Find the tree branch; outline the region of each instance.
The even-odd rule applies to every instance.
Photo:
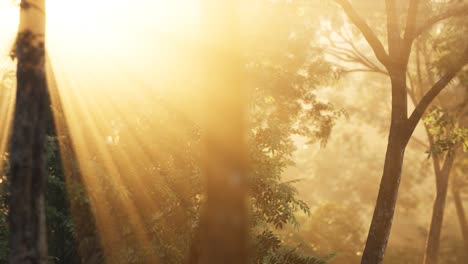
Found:
[[[420,49],[420,45],[417,41],[416,43],[416,58],[415,56],[416,71],[418,82],[418,95],[421,99],[424,95],[423,86],[423,81],[421,68],[421,64],[420,53],[421,53]],[[414,102],[415,104],[416,106],[416,102]]]
[[[442,168],[441,169],[439,177],[437,179],[438,183],[437,184],[437,190],[439,193],[441,186],[442,188],[442,182],[445,180],[449,181],[448,180],[441,177],[449,177],[450,172],[453,166],[454,162],[456,158],[456,153],[455,149],[449,149],[445,155],[445,156]]]
[[[455,8],[451,8],[437,15],[430,18],[419,27],[410,35],[408,35],[409,40],[410,39],[414,39],[416,38],[434,25],[439,22],[446,19],[459,16],[467,16],[468,14],[468,4],[464,4],[460,6]]]
[[[428,150],[429,149],[429,145],[422,140],[414,136],[412,137],[411,138],[412,142],[416,143],[418,145],[424,149],[424,150]]]
[[[374,73],[382,74],[386,76],[388,76],[388,74],[387,72],[374,69],[368,68],[357,68],[355,69],[343,69],[342,72],[345,73],[365,72]]]
[[[399,21],[396,10],[396,0],[385,0],[385,5],[387,16],[387,22],[388,48],[388,52],[391,57],[399,54],[400,44],[401,40],[400,36]]]
[[[415,88],[416,90],[413,79],[410,73],[411,72],[406,72],[407,78],[410,84],[411,85],[407,86],[407,92],[410,97],[411,100],[414,105],[416,105],[416,97]]]
[[[338,33],[348,45],[350,45],[352,52],[355,56],[359,58],[359,59],[363,64],[369,68],[382,73],[386,73],[386,70],[381,68],[369,59],[357,48],[353,41],[351,36],[345,36],[345,33],[341,34],[342,33]]]
[[[413,33],[416,28],[417,14],[418,12],[419,0],[410,0],[407,15],[404,37],[405,40],[408,40],[410,36],[411,36],[415,33]]]
[[[404,51],[404,56],[409,56],[414,38],[410,37],[414,35],[414,32],[416,28],[417,17],[418,13],[418,8],[420,1],[421,0],[410,0],[407,14],[405,31],[404,34],[404,43],[403,47]]]
[[[384,47],[381,42],[377,37],[369,26],[356,12],[348,0],[335,0],[343,9],[346,14],[353,24],[358,27],[373,50],[377,58],[382,64],[387,65],[389,58],[387,53]]]
[[[376,72],[386,74],[385,70],[380,68],[369,60],[363,54],[358,51],[353,49],[349,50],[344,48],[332,47],[327,49],[328,54],[329,54],[340,60],[345,62],[356,63],[360,64],[366,67],[367,71],[374,72]]]
[[[468,61],[468,46],[467,46],[459,62],[453,66],[454,67],[450,70],[435,83],[428,92],[427,92],[416,106],[413,112],[407,121],[408,123],[408,131],[409,135],[411,135],[419,121],[422,117],[424,113],[429,106],[436,97],[458,73]]]
[[[435,178],[436,188],[438,190],[440,189],[440,185],[439,176],[441,173],[441,167],[439,155],[435,154],[432,154],[431,157],[432,157],[434,173]],[[425,131],[429,142],[429,146],[434,146],[434,138],[432,134],[430,133],[429,128],[425,123],[424,125]]]

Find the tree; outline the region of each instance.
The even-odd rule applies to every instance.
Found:
[[[468,135],[468,130],[462,127],[460,128],[453,117],[439,108],[437,108],[425,117],[424,122],[427,127],[430,144],[430,154],[433,159],[434,170],[436,178],[436,197],[434,201],[431,223],[429,230],[425,255],[424,260],[425,263],[436,263],[439,250],[439,244],[445,207],[446,199],[449,187],[449,177],[457,154],[458,148],[462,145],[466,145],[465,141]],[[441,159],[444,159],[441,166]]]
[[[466,145],[466,105],[467,99],[466,91],[467,71],[463,70],[459,74],[456,81],[449,85],[452,89],[436,100],[437,107],[424,120],[424,126],[429,142],[429,151],[431,155],[436,181],[436,194],[433,207],[433,213],[429,230],[424,261],[426,263],[436,263],[439,251],[440,231],[442,224],[446,197],[448,192],[449,178],[457,156],[463,158],[460,150],[462,146]],[[450,50],[463,48],[467,39],[459,36],[466,35],[467,28],[463,19],[454,19],[442,24],[443,32],[432,37],[427,34],[425,38],[417,42],[415,60],[415,73],[410,81],[409,95],[415,105],[427,82],[436,79],[435,75],[447,69],[452,62],[457,60]]]
[[[462,191],[466,191],[466,187],[468,183],[467,179],[463,179],[462,175],[458,175],[453,181],[452,188],[452,193],[453,197],[460,228],[464,242],[465,259],[468,259],[468,222],[463,203],[462,196],[464,192]]]
[[[72,234],[76,236],[78,251],[85,263],[99,263],[106,261],[112,263],[184,263],[190,243],[195,233],[204,234],[199,218],[206,217],[206,212],[200,209],[208,195],[219,190],[206,191],[202,176],[207,169],[200,165],[199,152],[214,142],[204,141],[213,133],[223,139],[240,135],[236,130],[219,136],[219,128],[195,123],[165,100],[155,96],[141,104],[145,95],[129,88],[125,97],[115,103],[125,102],[125,113],[114,108],[102,109],[110,104],[110,99],[125,92],[113,89],[107,94],[107,88],[101,82],[86,103],[100,103],[87,123],[80,122],[87,116],[79,113],[90,109],[74,108],[73,115],[69,115],[69,104],[56,105],[57,101],[75,103],[76,97],[69,101],[64,101],[65,85],[54,90],[51,84],[54,116],[58,122],[57,140],[61,150],[61,157],[52,159],[54,171],[50,171],[50,204],[63,209],[62,188],[67,186],[71,212],[68,216],[62,211],[47,210],[50,230],[57,232],[49,237],[51,257],[59,257],[70,244],[57,245],[57,238],[69,236],[69,230],[56,221],[63,219],[73,220]],[[323,263],[322,260],[298,254],[296,249],[283,245],[272,232],[295,221],[295,212],[299,210],[308,211],[307,205],[297,198],[297,194],[291,183],[282,181],[283,170],[290,164],[294,145],[291,134],[307,135],[311,140],[326,140],[333,125],[334,114],[331,106],[316,99],[312,94],[316,87],[333,79],[333,73],[317,52],[307,49],[313,34],[299,34],[297,39],[289,39],[291,24],[281,23],[280,34],[274,34],[271,49],[261,54],[250,51],[247,57],[248,87],[253,96],[247,101],[251,127],[245,131],[245,137],[253,147],[246,155],[251,161],[250,173],[246,177],[250,205],[247,209],[251,214],[251,225],[247,226],[252,242],[252,263]],[[217,167],[226,163],[232,165],[226,170],[235,170],[239,164],[231,164],[229,156],[225,162],[218,159],[227,149],[212,148],[207,151],[207,157],[215,156],[213,163]],[[265,1],[268,7],[258,12],[280,9],[290,16],[285,22],[295,15],[288,4],[278,4]],[[210,98],[207,108],[223,109],[226,105],[219,106],[220,102],[231,103],[225,98],[217,102]],[[83,222],[90,229],[94,228],[94,220],[99,238],[87,237],[91,232],[83,231]],[[76,155],[81,142],[93,142],[97,144],[86,144],[87,155]],[[231,70],[237,71],[231,68],[221,70],[220,79],[229,79]],[[140,217],[140,231],[131,226],[135,217]],[[226,203],[214,200],[217,209],[227,210]],[[206,63],[211,67],[218,66],[220,57]],[[207,113],[218,121],[225,113]],[[88,204],[93,215],[79,211]],[[102,115],[102,111],[113,109],[113,116]],[[235,105],[230,105],[234,116],[240,113]],[[250,40],[266,42],[255,34]],[[216,76],[210,76],[209,82],[218,83]],[[267,18],[278,23],[278,15]],[[64,167],[59,174],[58,166],[60,160]],[[104,100],[95,100],[103,94],[107,95]],[[138,240],[143,232],[147,240]],[[193,243],[203,244],[203,237]],[[127,214],[129,206],[135,214]],[[226,174],[210,173],[212,177]],[[100,225],[107,229],[101,234]],[[234,87],[238,79],[228,85]],[[144,179],[144,188],[138,183]],[[232,119],[220,120],[224,124]],[[294,55],[287,59],[285,53]],[[307,28],[307,32],[313,32],[313,28]],[[230,94],[218,94],[228,98]],[[270,62],[264,65],[265,58]],[[261,32],[270,36],[269,32]]]
[[[366,21],[359,16],[349,1],[345,0],[336,0],[353,24],[358,27],[371,47],[378,61],[382,63],[388,73],[391,82],[392,100],[390,129],[384,167],[377,200],[367,240],[362,259],[362,263],[382,263],[392,224],[400,181],[405,149],[418,123],[426,110],[434,99],[457,74],[468,61],[468,47],[464,47],[464,50],[457,61],[451,65],[440,79],[433,84],[416,105],[414,110],[408,118],[407,93],[407,75],[408,63],[414,41],[423,33],[440,21],[456,16],[462,16],[468,14],[468,6],[462,5],[450,8],[428,19],[422,23],[418,23],[418,19],[420,1],[416,0],[409,1],[404,29],[400,24],[400,17],[397,10],[397,0],[386,0],[385,3],[387,20],[386,24],[387,30],[388,52]]]
[[[47,252],[45,214],[45,194],[46,184],[45,149],[49,101],[45,71],[45,0],[23,0],[20,4],[20,22],[14,54],[18,61],[17,66],[17,86],[16,105],[14,114],[13,129],[10,146],[10,183],[9,214],[11,250],[10,255],[10,263],[47,263]]]
[[[210,264],[221,263],[243,264],[248,262],[247,252],[248,224],[247,205],[247,152],[245,135],[247,130],[245,113],[246,109],[246,101],[244,88],[242,84],[239,35],[240,18],[239,7],[239,2],[234,0],[228,1],[207,0],[202,2],[204,13],[204,25],[207,32],[203,40],[206,47],[203,53],[206,57],[206,62],[204,76],[207,80],[205,87],[202,91],[207,99],[203,101],[203,112],[205,116],[201,128],[206,131],[203,137],[205,148],[205,155],[203,159],[204,169],[206,176],[206,203],[202,211],[199,235],[199,251],[196,256],[192,255],[190,263]]]
[[[446,197],[451,167],[457,153],[456,149],[463,140],[461,121],[464,117],[466,104],[466,95],[463,89],[466,82],[466,71],[462,71],[454,81],[448,86],[452,88],[433,102],[444,108],[443,113],[435,122],[434,117],[441,113],[440,108],[437,113],[432,113],[431,120],[427,119],[423,124],[429,142],[427,144],[416,137],[412,138],[415,145],[429,150],[435,174],[437,191],[434,203],[434,212],[428,238],[426,256],[437,256],[439,240],[443,214],[443,206]],[[435,79],[437,74],[444,71],[455,59],[451,50],[462,48],[465,40],[459,36],[465,34],[466,30],[462,19],[457,19],[445,23],[438,27],[444,30],[428,32],[416,42],[416,48],[414,56],[412,56],[407,74],[409,82],[407,92],[412,104],[416,105],[427,90],[427,86]],[[382,69],[368,58],[358,48],[351,35],[342,31],[338,33],[341,46],[336,45],[336,40],[329,38],[330,46],[327,51],[342,62],[352,63],[351,69],[344,68],[343,72],[372,72],[388,76],[388,72]],[[446,151],[452,155],[443,155]],[[453,98],[461,98],[454,101]],[[357,63],[361,67],[356,67]],[[437,135],[432,134],[437,131]]]

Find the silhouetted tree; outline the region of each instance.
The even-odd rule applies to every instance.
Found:
[[[451,8],[427,19],[423,23],[418,23],[418,15],[420,15],[419,0],[409,0],[405,27],[400,26],[401,17],[398,11],[396,0],[386,0],[385,3],[387,20],[386,24],[387,30],[388,52],[377,36],[366,22],[355,10],[348,0],[335,0],[343,9],[353,24],[358,27],[371,47],[378,61],[383,64],[391,82],[391,95],[392,101],[390,129],[383,173],[372,221],[361,263],[371,264],[382,263],[392,224],[400,181],[405,149],[418,123],[426,110],[434,99],[457,74],[468,61],[468,46],[464,47],[464,50],[457,60],[447,68],[445,74],[429,88],[416,105],[414,110],[408,118],[407,88],[407,75],[408,63],[414,41],[422,34],[440,21],[456,16],[462,16],[468,14],[468,6],[463,4]]]
[[[46,158],[46,138],[49,101],[45,71],[45,0],[23,0],[20,4],[20,21],[14,54],[17,59],[17,86],[16,105],[14,114],[13,129],[10,146],[10,184],[9,211],[10,235],[10,263],[47,263],[47,246],[45,218]]]

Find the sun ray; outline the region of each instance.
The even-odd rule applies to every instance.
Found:
[[[12,75],[13,69],[4,68],[0,69],[6,72],[0,73],[0,124],[2,124],[0,131],[0,185],[4,180],[4,174],[5,162],[7,158],[5,155],[7,151],[9,139],[10,138],[15,100],[15,95],[16,91],[15,86]]]
[[[16,93],[16,88],[14,72],[14,64],[9,56],[12,49],[19,20],[19,15],[18,10],[12,1],[0,0],[0,23],[2,26],[2,30],[0,30],[0,125],[0,185],[4,180],[4,173],[3,171],[6,159],[5,155],[7,151],[12,122],[14,105]]]
[[[155,1],[142,0],[132,1],[77,1],[49,0],[47,7],[48,23],[47,44],[50,64],[54,71],[49,71],[49,80],[55,80],[52,104],[54,108],[60,109],[61,113],[55,113],[56,128],[64,135],[68,133],[84,186],[90,198],[90,204],[106,255],[108,263],[118,263],[120,252],[131,246],[147,249],[146,263],[157,263],[154,245],[150,238],[150,232],[156,232],[151,222],[166,209],[165,196],[169,193],[164,172],[159,171],[161,166],[180,155],[174,137],[182,141],[188,138],[184,129],[184,122],[169,119],[168,113],[175,111],[190,120],[193,111],[179,102],[181,95],[187,96],[185,101],[189,101],[191,93],[183,94],[189,90],[180,80],[191,81],[191,64],[187,59],[196,48],[196,38],[198,27],[198,4],[197,0]],[[61,153],[67,152],[65,144],[61,144]]]

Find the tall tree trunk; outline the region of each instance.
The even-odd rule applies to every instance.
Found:
[[[238,1],[234,0],[225,1],[213,0],[203,0],[202,4],[205,11],[203,15],[204,22],[203,26],[207,31],[204,39],[205,43],[204,58],[206,72],[203,77],[207,79],[203,88],[205,100],[203,106],[205,135],[204,136],[205,146],[204,165],[207,184],[207,200],[201,217],[199,253],[195,261],[192,256],[191,263],[216,264],[240,264],[247,263],[247,230],[248,226],[246,192],[247,155],[245,135],[245,100],[241,82],[241,70],[239,44],[239,34]]]
[[[455,159],[455,153],[449,152],[446,155],[446,156],[442,170],[436,173],[437,181],[437,190],[436,197],[434,201],[431,222],[426,245],[426,250],[423,262],[425,264],[436,264],[438,256],[440,241],[441,230],[442,228],[445,205],[447,194],[448,189],[449,177],[452,166]]]
[[[436,97],[457,74],[466,63],[468,49],[465,50],[459,62],[454,64],[422,97],[409,117],[408,116],[406,75],[413,42],[419,35],[433,25],[433,23],[418,27],[418,13],[419,0],[409,1],[405,28],[400,26],[400,11],[396,0],[385,0],[388,50],[388,54],[381,42],[367,23],[354,9],[349,0],[335,0],[342,8],[352,23],[358,27],[377,58],[386,68],[391,80],[392,100],[392,111],[390,133],[383,173],[376,205],[361,263],[366,264],[378,264],[382,263],[390,232],[398,193],[404,154],[408,141],[420,120],[429,106]],[[441,21],[435,16],[434,22]]]
[[[452,191],[457,214],[462,234],[464,241],[465,257],[467,261],[468,259],[468,223],[461,197],[460,192],[460,190],[458,190],[454,187]]]
[[[382,263],[384,255],[391,229],[401,176],[405,146],[404,141],[399,137],[398,133],[400,133],[397,128],[391,128],[385,161],[383,174],[380,185],[379,192],[366,244],[361,263],[364,264],[378,264]]]
[[[49,100],[45,72],[45,47],[44,43],[45,29],[45,0],[21,1],[20,22],[16,45],[15,55],[18,61],[17,68],[17,92],[10,151],[10,189],[11,193],[9,207],[10,239],[11,246],[10,263],[14,264],[19,263],[43,264],[47,263],[46,229],[45,220],[45,193],[46,183],[45,150]]]
[[[385,160],[384,165],[383,175],[381,179],[377,200],[371,224],[361,262],[363,264],[380,264],[383,260],[391,229],[396,205],[403,164],[404,152],[410,136],[407,126],[407,106],[406,83],[405,69],[397,69],[391,73],[392,91],[392,110],[391,123]]]

